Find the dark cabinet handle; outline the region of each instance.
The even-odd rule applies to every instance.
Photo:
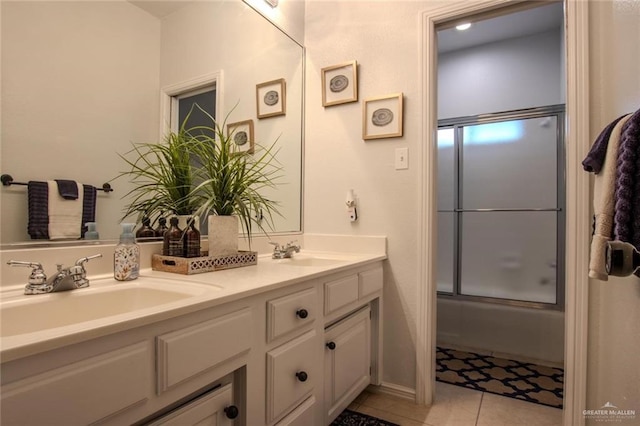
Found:
[[[296,374],[297,379],[301,382],[305,382],[308,378],[308,376],[306,372],[302,371],[298,372]]]
[[[305,309],[300,309],[296,311],[296,315],[300,318],[302,319],[306,319],[308,316],[308,311]]]
[[[226,407],[225,406],[224,411],[225,413],[227,418],[232,419],[234,419],[238,417],[239,411],[237,407],[233,405],[230,406]]]
[[[336,346],[335,342],[331,341],[331,342],[326,343],[326,347],[331,350],[333,350],[337,347]]]

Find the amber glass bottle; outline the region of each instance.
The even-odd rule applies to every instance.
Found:
[[[153,238],[156,236],[155,231],[151,228],[150,224],[151,222],[149,217],[145,216],[144,216],[142,220],[142,226],[137,230],[136,234],[136,238],[139,239],[146,239]]]
[[[158,226],[155,230],[155,236],[159,238],[164,238],[164,234],[168,229],[166,225],[167,221],[165,217],[160,217],[158,220]]]
[[[189,218],[189,226],[185,234],[185,257],[191,258],[192,257],[201,257],[201,250],[200,233],[195,227],[195,222],[194,218]]]
[[[163,254],[170,256],[184,257],[184,232],[178,226],[178,218],[173,216],[170,220],[170,226],[168,230],[164,235]]]

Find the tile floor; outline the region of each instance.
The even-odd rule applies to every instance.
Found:
[[[377,417],[402,426],[558,426],[562,424],[562,410],[546,406],[464,388],[436,381],[436,394],[435,403],[430,407],[418,406],[407,400],[387,395],[364,391],[349,408],[355,411]]]

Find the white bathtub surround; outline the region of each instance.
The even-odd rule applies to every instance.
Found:
[[[533,362],[543,365],[562,366],[564,359],[564,312],[553,310],[526,308],[522,307],[470,301],[459,301],[442,298],[437,299],[437,344],[442,346],[465,349],[477,353],[502,357],[527,362]]]
[[[234,215],[225,216],[217,215],[208,215],[208,244],[210,257],[232,255],[238,253],[238,217]]]

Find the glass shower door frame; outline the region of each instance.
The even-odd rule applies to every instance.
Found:
[[[444,210],[438,209],[438,212],[453,212],[453,293],[438,291],[438,297],[450,298],[460,300],[478,301],[541,309],[563,310],[565,303],[565,267],[564,263],[565,253],[564,247],[565,223],[565,149],[564,145],[565,123],[565,105],[554,105],[550,106],[473,116],[439,120],[437,129],[446,128],[454,128],[454,172],[453,176],[454,184],[454,210]],[[463,158],[463,132],[465,126],[556,116],[557,177],[556,208],[502,208],[468,209],[462,208],[462,199],[464,188],[462,184]],[[483,296],[463,294],[461,278],[462,264],[462,231],[462,215],[466,212],[530,212],[556,212],[556,286],[555,303],[550,303]]]

